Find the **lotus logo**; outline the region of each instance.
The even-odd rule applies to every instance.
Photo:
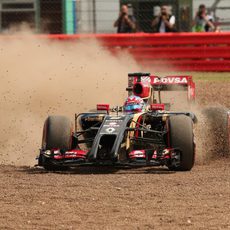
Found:
[[[113,133],[115,130],[115,128],[109,127],[111,128],[107,128],[106,131],[108,133]]]

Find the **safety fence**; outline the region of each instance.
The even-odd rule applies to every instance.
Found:
[[[191,71],[216,71],[225,72],[230,71],[230,33],[226,32],[224,33],[178,33],[156,34],[139,33],[137,34],[99,34],[91,35],[93,34],[71,35],[37,35],[41,37],[48,37],[50,39],[55,39],[67,41],[73,41],[95,39],[99,41],[104,47],[106,47],[115,55],[120,52],[124,52],[125,51],[131,54],[138,63],[146,67],[154,68],[158,71],[170,70]]]

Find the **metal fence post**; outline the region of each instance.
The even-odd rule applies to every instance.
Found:
[[[95,27],[97,27],[96,22],[96,0],[93,0],[93,32],[96,33],[97,32],[97,28]]]

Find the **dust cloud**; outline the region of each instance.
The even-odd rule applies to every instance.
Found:
[[[193,109],[193,111],[196,115],[198,119],[198,123],[195,125],[194,132],[195,139],[196,145],[196,164],[206,164],[213,160],[219,159],[223,157],[229,157],[228,138],[227,115],[228,109],[222,105],[214,105],[206,106],[201,108],[201,106],[197,104]]]
[[[142,69],[127,53],[114,57],[94,40],[86,42],[81,41],[67,42],[53,41],[36,37],[26,32],[14,35],[0,38],[0,91],[1,95],[0,106],[0,164],[30,165],[32,166],[36,163],[35,158],[41,145],[42,129],[44,121],[48,115],[65,115],[74,120],[74,113],[84,112],[96,108],[96,103],[108,103],[113,106],[122,104],[127,94],[125,88],[127,85],[127,73],[132,72],[141,71]],[[197,163],[205,163],[213,155],[218,146],[221,146],[223,142],[215,142],[214,130],[219,130],[218,134],[222,135],[219,127],[214,126],[217,116],[210,116],[216,118],[210,122],[207,115],[214,113],[209,111],[204,112],[203,107],[198,106],[190,109],[198,116],[198,123],[195,127],[195,136],[197,147]],[[175,95],[174,101],[180,104],[185,105],[181,100],[181,96]],[[145,73],[149,70],[144,69]],[[224,154],[222,150],[219,153]],[[220,139],[224,140],[225,136]]]
[[[31,165],[35,165],[35,159],[41,144],[43,122],[48,115],[65,115],[73,120],[75,113],[83,112],[96,107],[96,103],[109,103],[112,105],[121,105],[126,97],[125,87],[127,86],[127,73],[141,69],[129,55],[114,57],[104,49],[95,41],[89,41],[85,44],[83,41],[67,42],[52,41],[44,39],[38,39],[30,34],[24,33],[9,37],[1,37],[0,42],[0,77],[1,81],[0,88],[1,97],[0,104],[0,164]]]

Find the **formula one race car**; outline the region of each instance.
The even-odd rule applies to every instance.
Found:
[[[146,166],[166,166],[171,170],[179,170],[183,171],[190,170],[194,166],[195,148],[193,129],[193,125],[196,121],[195,115],[190,112],[179,112],[165,110],[171,105],[162,103],[161,96],[161,91],[176,91],[178,90],[187,92],[187,99],[188,103],[194,102],[195,96],[195,86],[191,76],[174,76],[162,77],[152,76],[148,73],[133,73],[128,75],[128,85],[127,89],[129,96],[124,106],[110,108],[108,104],[97,104],[97,112],[91,112],[75,114],[75,131],[70,120],[62,116],[49,116],[45,122],[43,132],[42,145],[38,159],[38,165],[43,167],[48,170],[57,170],[62,168],[79,166],[80,165]]]

